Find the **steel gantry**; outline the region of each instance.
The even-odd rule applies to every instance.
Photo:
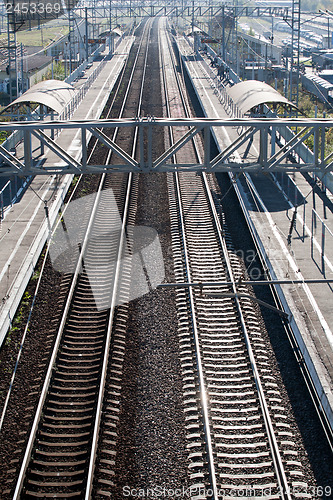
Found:
[[[224,11],[226,15],[254,17],[262,17],[263,15],[287,18],[290,11],[289,7],[269,6],[236,6],[219,2],[199,0],[181,1],[146,1],[140,0],[136,2],[132,1],[128,2],[112,4],[113,12],[120,17],[126,17],[137,18],[162,16],[173,17],[188,17],[190,18],[205,17],[209,18],[219,16]],[[103,2],[97,2],[96,9],[101,17],[108,17],[108,13],[110,9],[110,0]],[[79,3],[74,11],[80,14],[80,10],[84,8],[83,4]]]
[[[65,121],[4,123],[0,125],[0,130],[20,131],[23,136],[22,156],[13,154],[0,145],[0,176],[17,175],[24,176],[40,174],[87,174],[110,171],[139,172],[168,171],[199,171],[212,172],[231,171],[236,172],[281,171],[285,172],[304,171],[311,171],[323,174],[333,171],[333,153],[325,152],[325,135],[333,126],[332,119],[288,119],[284,118],[262,119],[176,119],[154,118],[123,119],[63,122]],[[133,157],[109,137],[114,128],[138,128],[139,160]],[[198,134],[203,134],[204,156],[203,162],[173,163],[174,156],[186,143],[194,138]],[[112,165],[92,165],[87,163],[87,143],[92,135],[114,153],[116,160]],[[165,133],[168,127],[174,127],[183,131],[182,137],[158,157],[154,157],[153,148],[153,141],[157,134]],[[71,149],[64,150],[54,138],[61,130],[66,137],[72,133],[76,154],[75,158],[71,153]],[[224,146],[219,138],[220,153],[212,157],[210,146],[210,134],[221,136],[231,136]],[[313,151],[309,150],[305,144],[309,141],[313,144]]]

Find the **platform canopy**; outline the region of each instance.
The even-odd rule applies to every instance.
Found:
[[[191,27],[186,33],[185,32],[186,36],[190,36],[196,34],[200,34],[204,32],[199,28],[195,26]]]
[[[123,34],[123,33],[119,27],[117,27],[111,30],[109,30],[105,31],[99,34],[99,38],[104,38],[113,34],[119,36],[120,38]]]
[[[33,104],[39,105],[43,105],[47,108],[59,114],[61,113],[66,105],[72,98],[74,96],[75,90],[73,86],[63,81],[55,80],[47,80],[36,84],[29,89],[22,95],[13,101],[12,103],[5,107],[1,114],[11,114],[21,109],[27,105],[31,108]]]
[[[252,109],[264,104],[274,103],[292,107],[298,109],[295,105],[283,96],[276,90],[264,82],[253,80],[247,80],[236,84],[233,86],[227,89],[228,94],[241,112],[245,114]]]

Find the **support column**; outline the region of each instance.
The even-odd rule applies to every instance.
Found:
[[[86,59],[87,61],[89,56],[88,33],[88,9],[89,8],[85,7],[85,45]]]
[[[69,31],[68,37],[69,45],[69,74],[73,73],[72,61],[74,45],[75,21],[73,10],[70,8],[68,11]]]
[[[292,22],[291,26],[292,30],[291,58],[290,71],[290,101],[294,103],[298,106],[298,102],[299,90],[298,86],[299,80],[299,74],[300,66],[299,62],[300,46],[300,0],[293,0],[292,7]],[[296,51],[296,60],[295,62],[293,54],[294,48]],[[293,76],[297,79],[294,85]]]
[[[25,129],[23,134],[24,136],[24,163],[25,167],[24,167],[27,172],[31,170],[32,162],[32,157],[31,138],[31,134],[30,130],[26,129]]]
[[[16,95],[18,95],[17,86],[17,57],[16,50],[17,52],[16,39],[16,23],[15,4],[15,0],[12,0],[12,2],[8,4],[7,19],[7,37],[8,61],[8,65],[6,71],[9,76],[9,88],[10,102],[14,101],[13,100],[12,77],[12,71],[16,72],[15,73],[16,89]]]

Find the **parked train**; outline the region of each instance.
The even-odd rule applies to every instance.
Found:
[[[327,80],[317,75],[311,74],[302,75],[302,84],[303,88],[309,92],[314,95],[322,102],[326,104],[333,104],[333,83],[328,82]]]

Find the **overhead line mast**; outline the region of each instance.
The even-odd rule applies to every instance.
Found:
[[[291,59],[290,70],[290,101],[294,103],[298,106],[299,92],[299,83],[300,61],[299,59],[300,55],[300,0],[293,0],[292,5],[292,18],[291,22],[292,34]],[[296,49],[296,61],[295,63],[294,56],[294,49]],[[294,82],[294,75],[296,78],[296,82]]]

